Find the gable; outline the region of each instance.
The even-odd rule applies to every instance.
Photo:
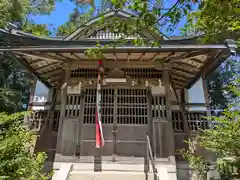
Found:
[[[144,29],[132,36],[125,36],[124,34],[116,33],[115,33],[110,30],[112,25],[116,23],[116,21],[124,21],[128,24],[133,24],[134,18],[133,20],[134,15],[123,11],[112,11],[95,18],[89,21],[81,26],[75,31],[64,39],[67,40],[72,40],[93,39],[118,39],[122,37],[126,39],[133,39],[140,38],[152,40],[161,40],[162,36],[161,35],[154,32],[149,29]],[[103,19],[104,17],[104,22],[100,22],[99,20]]]

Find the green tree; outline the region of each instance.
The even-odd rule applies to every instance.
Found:
[[[24,109],[23,107],[28,103],[29,90],[32,77],[29,72],[26,71],[13,57],[5,53],[0,55],[0,104],[0,112],[5,111],[9,113],[20,111]],[[50,26],[43,24],[35,24],[32,16],[50,14],[54,10],[56,1],[54,0],[0,0],[0,28],[8,28],[9,23],[17,24],[19,29],[25,32],[31,33],[37,36],[48,36],[52,33],[49,30]]]
[[[221,117],[212,116],[214,117],[208,117],[208,119],[213,120],[213,128],[207,130],[203,130],[201,134],[197,136],[197,144],[209,151],[217,155],[217,159],[216,161],[218,170],[223,177],[228,177],[231,179],[240,179],[240,112],[239,110],[240,106],[239,102],[240,92],[240,86],[239,88],[240,81],[239,77],[234,83],[229,86],[229,90],[233,93],[238,97],[235,102],[228,106],[224,111]],[[193,151],[183,149],[180,154],[189,161],[190,167],[194,169],[202,180],[206,180],[206,174],[209,170],[207,161],[208,160],[201,156],[197,156]],[[192,145],[192,143],[189,144]]]
[[[34,154],[32,152],[35,140],[35,137],[27,130],[25,128],[22,124],[25,113],[19,113],[8,115],[5,113],[0,113],[0,179],[3,180],[46,180],[50,178],[51,174],[46,174],[42,173],[43,168],[43,164],[46,156],[42,153]]]
[[[235,57],[230,57],[230,59],[223,63],[213,72],[207,77],[207,83],[209,91],[210,105],[213,110],[222,110],[226,108],[228,104],[232,102],[236,97],[236,95],[226,90],[226,87],[237,78],[236,74],[240,74],[240,62],[239,57],[233,58]]]

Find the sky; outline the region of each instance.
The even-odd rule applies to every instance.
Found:
[[[35,23],[42,24],[51,24],[52,26],[56,28],[61,25],[68,21],[70,13],[73,12],[74,7],[75,9],[75,4],[69,0],[63,0],[60,2],[58,2],[57,1],[55,10],[51,13],[51,15],[36,16],[33,18],[35,22]],[[164,0],[164,8],[170,8],[176,1],[177,0]],[[95,0],[95,4],[98,8],[100,4],[100,0]],[[183,20],[179,25],[177,28],[178,29],[183,26],[185,20]],[[177,34],[181,33],[177,30],[174,32]]]

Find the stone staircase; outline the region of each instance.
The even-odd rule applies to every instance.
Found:
[[[144,168],[144,158],[132,157],[118,157],[116,162],[112,162],[109,157],[102,158],[101,164],[97,164],[92,158],[86,157],[88,158],[82,158],[80,162],[76,162],[72,163],[72,159],[69,163],[54,162],[54,170],[56,170],[52,180],[114,180],[158,180],[156,179],[163,180],[176,180],[176,165],[172,163],[166,158],[160,158],[156,160],[156,167],[159,173],[155,176],[151,167],[146,174]]]

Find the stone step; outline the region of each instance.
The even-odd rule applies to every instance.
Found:
[[[82,172],[76,171],[72,171],[69,175],[68,180],[154,180],[154,176],[153,173],[148,173],[148,175],[142,172],[128,172],[114,171],[98,172],[94,172],[80,171]]]

